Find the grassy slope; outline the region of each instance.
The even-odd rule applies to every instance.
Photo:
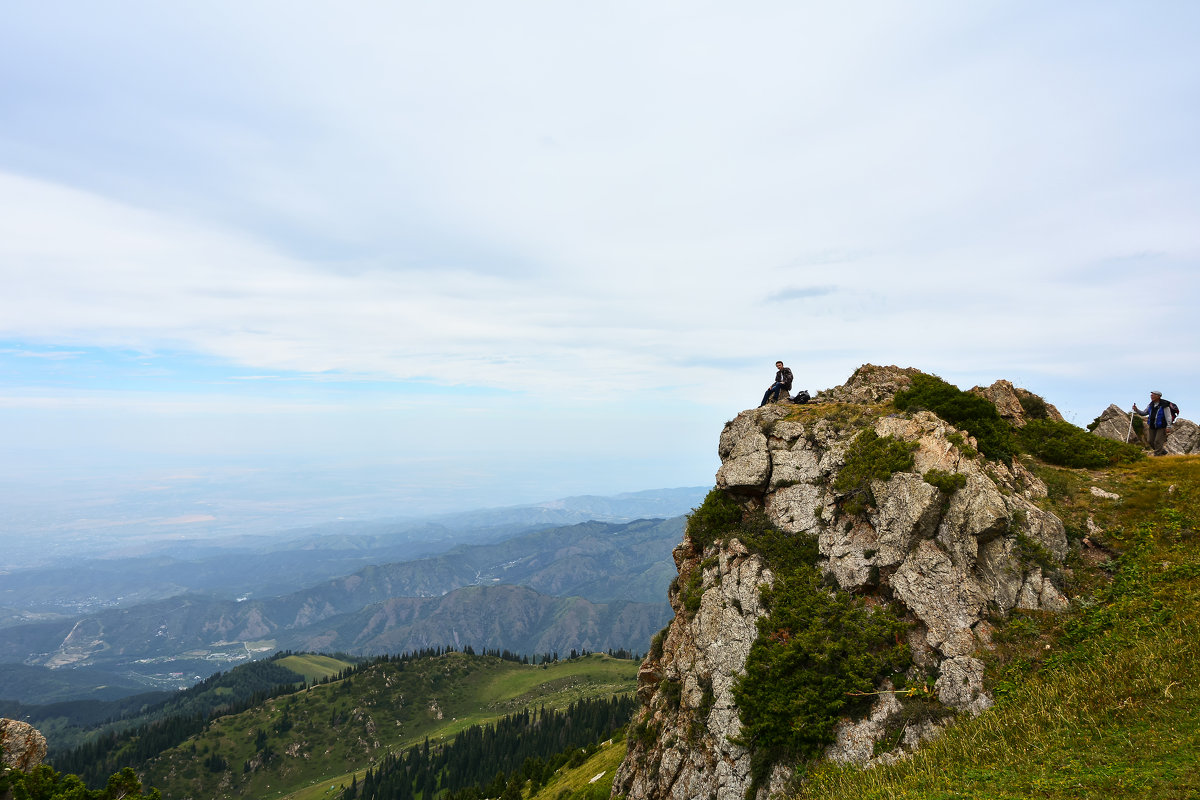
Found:
[[[605,743],[578,768],[564,767],[538,792],[527,800],[605,800],[609,798],[615,773],[624,758],[626,750],[624,739],[619,738]]]
[[[146,773],[147,783],[162,789],[164,798],[292,797],[301,800],[331,796],[330,787],[345,784],[389,750],[400,750],[424,740],[444,739],[471,725],[485,723],[525,707],[537,705],[560,708],[581,697],[603,697],[630,692],[634,689],[637,663],[599,655],[543,666],[522,665],[496,658],[452,654],[400,664],[379,664],[353,676],[348,687],[344,680],[275,699],[258,708],[215,721],[207,731],[166,753]],[[265,759],[254,743],[259,730],[266,731],[273,757]],[[228,763],[227,768],[213,773],[202,763],[215,753]],[[280,731],[285,715],[292,727]]]
[[[1052,491],[1046,505],[1065,519],[1076,549],[1064,574],[1073,609],[1065,615],[1018,613],[994,633],[994,648],[985,654],[998,707],[975,719],[961,721],[906,762],[865,771],[824,765],[814,770],[797,796],[826,800],[887,798],[921,800],[1032,798],[1200,798],[1200,464],[1200,457],[1168,457],[1101,472],[1038,467]],[[1089,536],[1097,547],[1081,544],[1089,515],[1105,532]],[[1092,495],[1093,486],[1121,495],[1119,501]]]
[[[335,675],[352,665],[349,663],[329,656],[309,653],[290,655],[279,659],[275,662],[283,667],[303,676],[307,682],[313,682]]]

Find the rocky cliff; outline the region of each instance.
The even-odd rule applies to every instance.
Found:
[[[906,674],[912,685],[928,685],[924,704],[945,710],[896,723],[905,714],[903,700],[885,681],[871,707],[838,720],[825,757],[857,763],[895,758],[933,734],[950,712],[977,713],[989,707],[978,650],[988,646],[992,620],[1014,609],[1063,609],[1067,602],[1055,583],[1054,569],[1068,553],[1063,522],[1034,503],[1047,488],[1016,460],[986,460],[971,437],[926,410],[901,414],[889,401],[911,385],[917,370],[866,365],[844,385],[821,393],[812,405],[774,404],[740,413],[721,432],[716,487],[725,497],[734,498],[746,515],[762,515],[781,536],[816,543],[816,562],[833,592],[847,593],[869,607],[890,607],[909,624],[907,642],[912,660]],[[769,556],[750,547],[733,524],[709,543],[689,534],[673,553],[680,576],[668,594],[675,618],[655,640],[639,674],[638,692],[643,705],[631,729],[629,752],[614,782],[614,794],[637,800],[656,798],[742,800],[752,783],[760,800],[784,789],[795,765],[778,760],[767,779],[752,779],[752,754],[735,696],[768,609],[760,588],[776,582]],[[1012,424],[1022,424],[1026,414],[1057,417],[1052,406],[1004,381],[976,391],[998,405]],[[841,476],[862,467],[861,441],[891,442],[899,452],[912,454],[898,471],[880,473],[851,488]]]

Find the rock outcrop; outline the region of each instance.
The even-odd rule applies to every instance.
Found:
[[[1181,418],[1176,420],[1172,432],[1168,437],[1166,450],[1170,454],[1193,454],[1200,453],[1200,426],[1189,420]]]
[[[1143,444],[1144,440],[1138,434],[1131,422],[1132,413],[1119,409],[1115,404],[1110,404],[1095,421],[1092,431],[1095,435],[1115,441],[1138,444]]]
[[[0,717],[0,765],[6,768],[19,770],[28,773],[41,764],[47,752],[47,741],[40,731],[24,722]]]
[[[1146,446],[1146,430],[1144,422],[1135,421],[1131,423],[1132,413],[1121,409],[1112,403],[1097,418],[1092,429],[1093,433],[1104,438]],[[1168,454],[1181,455],[1200,453],[1200,425],[1181,417],[1175,421],[1172,433],[1168,436],[1166,449]]]
[[[866,365],[846,385],[820,393],[814,406],[774,404],[740,413],[721,433],[716,484],[750,509],[762,510],[783,534],[816,536],[822,569],[840,589],[894,604],[912,624],[909,640],[916,670],[936,676],[935,695],[947,708],[974,714],[990,706],[977,651],[990,643],[989,617],[1016,609],[1062,610],[1068,603],[1056,585],[1053,567],[1068,553],[1064,523],[1032,502],[1045,496],[1046,486],[1018,463],[989,462],[974,452],[974,440],[927,411],[902,416],[881,405],[910,384],[916,370]],[[774,577],[762,558],[731,537],[698,552],[687,538],[674,553],[680,576],[669,596],[676,615],[641,667],[638,691],[643,703],[630,734],[631,748],[617,775],[613,791],[632,800],[703,798],[742,800],[749,785],[750,754],[739,741],[740,717],[731,692],[756,636],[756,621],[766,614],[758,590]],[[914,444],[913,468],[870,483],[875,506],[857,514],[843,512],[844,498],[833,488],[854,438],[864,431]],[[864,719],[842,719],[827,756],[841,761],[867,762],[901,704],[885,692]],[[903,734],[903,746],[910,749],[937,732],[937,723],[922,723]],[[778,765],[768,785],[758,788],[758,800],[783,790],[791,765]],[[954,475],[961,488],[940,488],[924,478],[932,471]],[[701,591],[698,610],[686,613],[683,588]],[[997,384],[1015,398],[1018,390]]]
[[[1001,379],[987,387],[974,386],[970,391],[987,399],[995,404],[1001,417],[1016,427],[1023,427],[1032,419],[1049,419],[1057,421],[1065,421],[1060,412],[1038,395],[1015,386],[1009,381]]]
[[[911,388],[913,376],[921,374],[919,370],[912,368],[902,368],[895,366],[880,366],[867,364],[858,368],[845,384],[818,393],[815,402],[832,402],[870,404],[884,403],[890,401],[897,392]]]

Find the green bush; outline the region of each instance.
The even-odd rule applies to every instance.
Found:
[[[911,470],[914,464],[913,454],[919,445],[914,442],[906,442],[892,436],[880,437],[872,430],[868,429],[861,432],[853,441],[847,451],[845,463],[833,483],[833,489],[844,496],[842,507],[844,514],[855,515],[874,505],[875,501],[870,485],[873,480],[886,480],[897,472]]]
[[[743,726],[742,741],[751,749],[755,786],[765,778],[775,762],[814,755],[832,740],[834,727],[841,716],[865,712],[877,682],[906,668],[911,657],[902,636],[907,626],[887,607],[870,607],[862,598],[826,587],[818,566],[819,554],[816,536],[781,532],[762,511],[747,512],[727,493],[714,489],[689,519],[687,532],[695,547],[735,535],[752,551],[760,554],[776,576],[774,589],[763,589],[763,600],[769,613],[758,621],[758,635],[747,661],[745,674],[735,683],[734,692]],[[912,453],[916,445],[865,431],[856,440],[855,455],[848,459],[860,481],[887,477],[894,472],[912,467]],[[691,585],[699,580],[701,571],[697,568],[681,589],[686,608],[697,601],[700,593]],[[714,700],[710,685],[702,686],[705,692],[699,711],[703,719]],[[664,688],[667,703],[674,703],[675,686]],[[634,735],[646,734],[635,726]]]
[[[911,388],[897,393],[893,401],[895,406],[902,411],[928,410],[957,427],[967,430],[976,440],[979,449],[988,459],[1010,461],[1016,450],[1010,425],[1001,418],[994,404],[985,398],[962,390],[936,376],[920,374],[914,376]]]
[[[697,720],[703,722],[708,716],[715,704],[715,694],[713,686],[713,680],[711,676],[702,675],[697,678],[702,691],[702,695],[700,703],[696,710]]]
[[[818,549],[816,537],[802,534],[789,534],[778,530],[770,521],[765,513],[758,511],[747,515],[737,532],[744,544],[752,551],[762,554],[767,564],[775,571],[794,569],[804,565],[817,563]]]
[[[955,432],[946,434],[946,439],[960,452],[965,456],[969,458],[974,458],[979,453],[969,443],[964,435],[958,432]]]
[[[965,486],[967,481],[966,475],[934,469],[930,469],[923,476],[925,482],[936,487],[947,497]]]
[[[1019,394],[1018,399],[1026,417],[1031,420],[1040,420],[1049,418],[1049,410],[1044,399],[1036,395],[1030,394]]]
[[[702,505],[689,515],[685,533],[695,549],[700,551],[719,540],[737,537],[752,551],[762,553],[769,563],[786,563],[795,558],[812,559],[816,556],[815,541],[810,552],[808,537],[797,537],[779,532],[762,510],[747,511],[738,500],[727,492],[715,488],[708,493]],[[718,562],[706,559],[701,565],[701,569],[713,566]]]
[[[876,685],[889,675],[906,669],[912,658],[902,638],[907,626],[886,607],[873,609],[860,597],[826,588],[814,563],[779,571],[773,588],[762,590],[769,613],[758,621],[758,636],[748,656],[745,671],[733,687],[742,723],[741,740],[752,750],[752,791],[765,780],[775,762],[816,757],[834,738],[834,729],[840,716],[861,714],[870,706]]]
[[[690,616],[694,616],[700,608],[703,594],[703,569],[696,568],[690,575],[687,581],[682,587],[680,593],[681,602]]]
[[[78,775],[60,773],[44,763],[26,774],[18,770],[6,770],[0,777],[0,797],[13,797],[19,800],[133,800],[160,800],[159,789],[154,789],[144,792],[140,781],[132,768],[126,767],[109,778],[103,790],[88,790]]]
[[[731,494],[715,487],[709,491],[701,505],[688,516],[685,534],[699,552],[719,539],[725,538],[742,522],[744,511],[742,506]]]
[[[664,641],[669,629],[668,625],[655,634],[650,645],[648,656],[649,660],[656,660],[662,657]]]
[[[1050,420],[1033,420],[1017,432],[1017,439],[1024,450],[1046,462],[1064,467],[1093,469],[1125,463],[1131,463],[1145,457],[1143,451],[1137,446],[1115,441],[1091,434],[1069,423]]]
[[[639,746],[644,750],[651,748],[657,742],[661,729],[661,722],[649,717],[641,722],[635,722],[631,725],[627,737],[631,747]]]

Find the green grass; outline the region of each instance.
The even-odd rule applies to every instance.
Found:
[[[1106,532],[1092,535],[1099,547],[1079,548],[1079,540],[1064,578],[1073,608],[1064,614],[1020,613],[999,625],[992,650],[983,653],[997,706],[975,719],[963,719],[905,762],[867,770],[823,764],[812,769],[797,798],[888,800],[1059,798],[1200,798],[1200,531],[1200,457],[1169,457],[1098,471],[1037,469],[1053,478],[1052,496],[1044,503],[1070,522],[1091,515]],[[1093,497],[1086,487],[1095,485],[1120,495],[1118,500]]]
[[[625,755],[626,750],[623,740],[617,739],[603,744],[599,750],[578,767],[564,767],[544,786],[527,800],[605,800],[609,798],[615,774]]]
[[[625,694],[635,690],[638,663],[630,660],[614,659],[602,654],[594,654],[582,658],[539,666],[517,665],[520,669],[499,672],[483,690],[483,697],[494,698],[485,712],[487,720],[531,706],[544,704],[549,708],[563,709],[578,699]]]
[[[294,654],[277,659],[276,663],[304,677],[306,681],[312,682],[336,675],[340,672],[352,666],[350,662],[343,661],[329,656],[316,654]]]
[[[822,421],[836,431],[847,431],[865,428],[885,413],[888,407],[886,404],[872,404],[837,402],[823,402],[798,405],[787,407],[788,414],[778,421],[789,421],[812,424]]]
[[[1115,648],[1080,665],[1045,672],[1008,696],[1001,707],[957,726],[901,764],[864,771],[825,765],[815,771],[800,797],[827,800],[889,798],[988,798],[1180,798],[1200,796],[1200,729],[1195,720],[1200,701],[1197,665],[1200,661],[1200,628],[1194,619],[1168,626],[1128,647]]]
[[[169,751],[147,769],[148,784],[161,788],[164,798],[203,797],[214,800],[237,797],[314,799],[332,797],[331,787],[346,784],[389,751],[402,750],[429,737],[433,741],[447,739],[470,725],[484,724],[531,705],[562,709],[578,698],[628,693],[635,689],[637,663],[600,654],[541,666],[525,665],[496,658],[453,653],[403,664],[378,664],[352,676],[349,685],[342,680],[271,700],[259,707],[214,721],[205,732]],[[207,773],[202,760],[214,753],[229,761],[229,769],[222,773]],[[264,730],[274,757],[264,760],[256,744],[257,731]],[[251,771],[243,772],[245,762],[251,762]]]

